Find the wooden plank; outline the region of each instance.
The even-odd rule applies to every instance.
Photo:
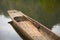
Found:
[[[20,12],[17,12],[15,10],[14,11],[9,11],[10,18],[11,17],[12,21],[17,25],[18,28],[19,28],[19,30],[21,30],[23,34],[26,35],[30,40],[46,40],[45,37],[41,35],[37,28],[28,20],[26,18],[25,19],[23,18],[23,14],[20,14]],[[18,22],[14,19],[15,17],[20,17],[19,19],[21,18],[20,22]],[[21,21],[24,20],[24,21]],[[21,17],[22,17],[22,18]]]
[[[41,24],[30,18],[22,13],[22,12],[14,10],[12,10],[8,11],[8,12],[13,22],[16,26],[17,29],[18,27],[19,32],[21,32],[24,36],[25,34],[26,38],[28,38],[30,40],[60,40],[60,37],[59,37],[53,33],[47,28]],[[53,36],[51,35],[54,34]],[[46,29],[46,33],[45,31]],[[49,33],[49,34],[48,35],[48,33]],[[53,37],[54,36],[56,37]]]

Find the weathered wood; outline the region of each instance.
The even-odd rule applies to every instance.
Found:
[[[59,38],[56,34],[53,33],[47,28],[43,25],[31,18],[23,14],[22,12],[14,10],[12,10],[8,11],[8,12],[13,22],[16,26],[16,29],[18,29],[20,34],[20,31],[27,39],[28,40],[28,39],[31,40],[60,40],[60,36]]]

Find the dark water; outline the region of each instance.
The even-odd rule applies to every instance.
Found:
[[[41,23],[49,28],[53,28],[51,27],[57,23],[60,23],[60,0],[0,0],[0,10],[4,12],[8,11],[6,10],[14,9],[24,12],[25,14],[33,18]],[[4,15],[6,15],[7,16],[5,12]]]
[[[11,19],[7,17],[4,16],[4,14],[1,14],[0,17],[0,40],[22,40],[22,39],[16,32],[9,23],[8,25],[8,22],[11,21]]]

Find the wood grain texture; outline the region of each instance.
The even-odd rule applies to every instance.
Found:
[[[11,16],[11,18],[13,22],[16,26],[16,27],[19,31],[20,32],[24,35],[27,36],[25,37],[30,39],[28,40],[60,40],[60,37],[59,37],[53,33],[51,31],[47,28],[41,24],[35,21],[33,20],[35,19],[32,19],[22,13],[22,12],[14,10],[10,10],[8,11],[10,18]],[[53,38],[53,37],[54,36],[56,36],[56,37]],[[45,31],[46,29],[46,33]],[[52,33],[53,35],[53,36],[52,36]]]

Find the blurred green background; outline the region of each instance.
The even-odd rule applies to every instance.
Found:
[[[14,9],[22,11],[24,13],[29,16],[38,21],[49,28],[52,28],[52,26],[58,23],[60,23],[60,0],[0,0],[0,15],[2,11],[3,13],[4,11],[4,15],[7,17],[8,17],[7,12],[7,10]]]

